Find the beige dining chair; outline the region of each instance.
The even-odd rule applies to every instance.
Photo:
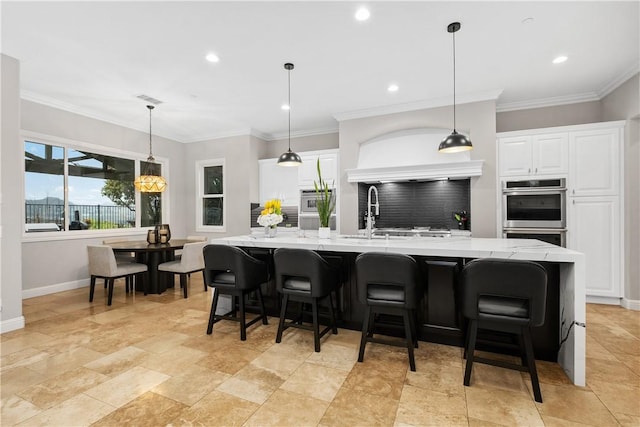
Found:
[[[117,264],[135,262],[137,261],[135,252],[114,252]],[[128,242],[130,240],[122,237],[115,237],[113,238],[109,238],[103,239],[102,243],[105,245],[116,243]],[[126,289],[127,293],[130,289],[133,289],[132,284],[132,277],[127,275],[126,280]],[[107,285],[105,280],[105,289]]]
[[[187,298],[188,294],[187,287],[187,279],[192,272],[202,271],[204,275],[204,267],[203,248],[207,244],[205,240],[201,242],[186,243],[183,248],[183,252],[180,259],[159,264],[158,267],[158,271],[167,274],[171,274],[171,278],[173,281],[173,275],[178,274],[180,275],[180,284],[183,290],[184,298]],[[204,288],[206,292],[207,288],[205,283]]]
[[[125,279],[129,277],[138,276],[137,284],[141,279],[145,296],[147,294],[146,275],[148,268],[145,264],[131,262],[118,264],[113,251],[111,247],[106,245],[91,245],[87,247],[88,251],[90,282],[90,291],[89,302],[93,301],[96,279],[101,278],[105,280],[105,283],[108,287],[108,305],[112,305],[113,289],[115,279],[124,277]],[[130,282],[133,286],[134,281]]]

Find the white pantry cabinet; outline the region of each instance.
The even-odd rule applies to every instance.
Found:
[[[622,269],[621,256],[622,252],[621,219],[618,196],[589,196],[587,197],[572,197],[568,207],[568,220],[569,226],[567,239],[569,248],[585,254],[586,258],[586,281],[587,295],[593,296],[618,298],[622,296]]]
[[[527,134],[525,131],[503,133],[498,137],[499,171],[499,176],[512,176],[531,177],[551,175],[562,175],[568,173],[568,136],[567,132],[555,133],[535,133]]]

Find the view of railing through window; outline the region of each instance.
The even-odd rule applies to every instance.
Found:
[[[92,229],[130,228],[135,226],[135,212],[125,207],[109,205],[70,205],[70,230]],[[61,231],[65,229],[64,212],[64,204],[32,203],[25,201],[25,223],[30,224],[55,223]]]

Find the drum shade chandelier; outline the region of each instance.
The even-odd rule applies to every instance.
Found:
[[[156,175],[154,172],[154,166],[156,163],[152,153],[152,138],[151,117],[151,113],[154,108],[154,105],[147,105],[149,112],[149,156],[147,159],[141,174],[134,181],[135,188],[139,191],[145,193],[158,193],[162,192],[166,189],[167,183],[165,179],[160,175]]]
[[[442,141],[439,146],[438,151],[442,153],[452,153],[470,150],[473,148],[471,141],[464,135],[460,134],[456,131],[456,112],[455,89],[455,33],[461,28],[461,24],[458,22],[453,22],[447,26],[447,31],[453,35],[453,130],[451,134],[444,139]]]
[[[294,64],[290,63],[285,63],[284,67],[288,72],[288,140],[288,151],[282,154],[278,159],[277,164],[281,166],[285,166],[289,167],[294,166],[298,166],[303,163],[299,155],[291,150],[291,81],[290,79],[291,71],[294,67]]]

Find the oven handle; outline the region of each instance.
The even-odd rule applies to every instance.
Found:
[[[508,195],[519,195],[523,194],[527,195],[535,194],[546,195],[562,193],[567,191],[567,187],[560,187],[556,188],[544,188],[546,189],[538,188],[504,188],[502,191],[503,194]]]
[[[569,230],[566,228],[515,228],[503,228],[503,233],[513,232],[514,233],[527,233],[548,234],[565,233]]]

